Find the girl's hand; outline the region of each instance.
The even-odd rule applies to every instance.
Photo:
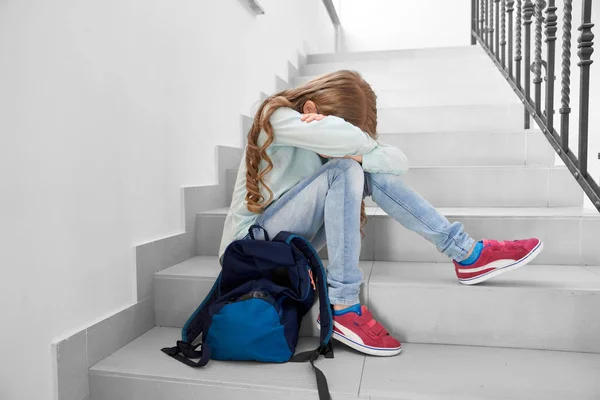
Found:
[[[325,118],[325,116],[320,114],[314,113],[310,113],[306,114],[302,114],[301,119],[303,121],[309,123],[316,120],[317,121],[319,121]]]

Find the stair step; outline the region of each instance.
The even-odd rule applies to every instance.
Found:
[[[540,130],[519,130],[511,132],[485,132],[427,133],[380,134],[379,139],[384,143],[398,147],[407,155],[411,166],[485,166],[534,165],[541,165],[550,166],[555,164],[555,152]]]
[[[474,105],[517,104],[522,106],[518,98],[510,88],[502,87],[494,87],[490,88],[486,87],[468,86],[466,85],[461,89],[452,90],[452,88],[435,88],[429,85],[426,85],[419,89],[401,91],[395,90],[380,90],[376,91],[377,97],[377,105],[382,108],[395,107],[416,107],[439,106],[460,106],[465,104]]]
[[[374,51],[344,52],[313,54],[309,54],[306,60],[307,64],[312,64],[336,62],[361,61],[389,60],[404,59],[414,59],[423,58],[421,59],[458,58],[470,57],[483,58],[488,57],[480,46],[456,46],[452,47],[446,47],[426,48]]]
[[[513,165],[554,166],[556,157],[553,149],[544,135],[538,130],[518,130],[514,131],[496,132],[491,131],[475,132],[383,133],[379,135],[379,141],[400,148],[407,156],[412,168],[423,166],[509,166]],[[228,190],[232,190],[236,178],[237,170],[227,170]]]
[[[457,208],[442,208],[438,210],[451,221],[459,221],[463,223],[467,232],[474,238],[490,238],[504,240],[532,237],[538,237],[545,242],[545,250],[532,262],[538,264],[567,265],[600,265],[600,252],[595,238],[600,237],[600,216],[595,210],[585,210],[580,207],[533,208],[502,208],[498,207],[480,208],[475,207]],[[361,260],[427,262],[447,262],[446,257],[439,253],[434,246],[416,234],[406,229],[378,208],[367,207],[367,214],[371,216],[365,230],[366,235],[362,243]],[[229,208],[223,208],[197,214],[197,247],[200,255],[217,255],[224,222]]]
[[[496,69],[489,68],[476,72],[464,72],[465,76],[460,78],[454,74],[449,77],[435,75],[435,79],[431,79],[431,74],[423,74],[422,71],[404,74],[401,80],[395,75],[389,75],[368,73],[362,74],[364,79],[372,86],[377,95],[377,103],[379,107],[439,106],[448,105],[479,104],[497,104],[520,103],[518,98]],[[297,86],[310,80],[313,76],[294,78],[293,85]]]
[[[401,75],[396,73],[369,71],[360,74],[372,87],[377,92],[381,90],[399,91],[416,91],[427,87],[440,92],[447,90],[451,92],[465,87],[469,88],[482,87],[495,89],[502,88],[510,90],[510,86],[507,85],[504,77],[499,73],[497,68],[492,63],[489,67],[483,68],[476,71],[465,71],[460,75],[464,75],[464,79],[458,79],[457,72],[450,70],[441,70],[434,74],[417,71],[408,72]],[[292,79],[292,85],[299,85],[304,83],[319,76],[320,75],[303,75]]]
[[[581,206],[583,202],[583,191],[566,167],[530,166],[434,166],[430,167],[412,167],[409,174],[403,176],[401,180],[436,207],[562,207]],[[228,170],[227,174],[228,194],[233,192],[237,170]]]
[[[201,303],[208,294],[220,271],[220,264],[216,256],[198,256],[184,262],[156,273],[154,278],[155,288],[155,320],[157,326],[175,327],[182,328],[188,318]],[[304,336],[318,336],[318,330],[315,322],[318,315],[318,308],[314,307],[303,322],[300,334]],[[364,304],[368,302],[368,288],[366,283],[370,275],[373,263],[369,261],[360,261],[359,266],[363,272],[363,285],[361,289],[361,298]],[[323,260],[324,266],[328,264],[327,260]]]
[[[408,263],[375,261],[369,282],[369,305],[386,327],[398,337],[409,342],[558,350],[600,353],[600,276],[583,266],[547,265],[529,265],[479,285],[466,287],[457,282],[453,266],[449,263]]]
[[[332,397],[337,400],[386,398],[391,399],[457,399],[508,398],[516,400],[535,399],[559,400],[568,399],[588,400],[597,399],[600,389],[600,382],[597,378],[600,367],[600,355],[594,354],[457,346],[405,344],[402,355],[386,358],[366,357],[338,344],[333,359],[320,359],[317,364],[327,377]],[[318,398],[313,370],[308,363],[265,364],[261,363],[212,361],[200,371],[177,362],[160,352],[160,348],[174,344],[180,337],[180,330],[173,328],[154,328],[89,369],[90,387],[90,400],[151,400],[200,398],[242,400],[284,398],[292,400],[313,400]],[[297,351],[316,348],[316,338],[301,338]]]
[[[304,76],[317,75],[343,69],[355,70],[364,73],[371,72],[400,74],[418,72],[433,75],[451,72],[461,74],[468,72],[476,72],[486,68],[490,68],[495,65],[484,52],[479,50],[466,49],[452,54],[452,50],[441,52],[434,52],[418,51],[411,54],[407,53],[389,57],[382,56],[362,57],[354,55],[354,59],[332,58],[327,59],[319,56],[312,57],[308,63],[300,67],[300,75]]]
[[[436,106],[396,107],[382,108],[378,109],[378,133],[420,133],[443,132],[504,132],[521,130],[523,126],[523,106],[519,104],[498,104],[496,105],[458,105]]]
[[[501,167],[496,166],[476,167],[439,167],[422,167],[412,168],[410,172],[403,177],[404,182],[432,204],[437,207],[558,207],[581,206],[583,201],[583,192],[566,167],[529,167],[523,166]]]
[[[567,399],[588,400],[597,399],[600,394],[600,382],[597,378],[600,370],[600,355],[592,354],[515,349],[505,349],[478,347],[408,344],[402,356],[383,358],[366,357],[361,384],[360,394],[373,400],[385,398],[392,399],[478,400],[483,399],[509,399],[514,400],[537,399],[554,400]]]
[[[468,288],[458,283],[451,262],[436,263],[361,261],[364,279],[361,293],[363,303],[368,304],[387,328],[402,340],[414,343],[432,343],[594,352],[600,353],[600,313],[600,275],[585,267],[557,265],[531,265],[499,277],[487,283]],[[155,302],[156,322],[158,326],[181,327],[209,292],[220,270],[217,257],[197,257],[155,274]],[[316,321],[319,308],[313,307],[302,323],[301,336],[318,336]]]

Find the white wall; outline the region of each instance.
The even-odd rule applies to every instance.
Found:
[[[255,17],[238,1],[204,0],[110,0],[93,2],[26,0],[5,0],[0,3],[0,233],[2,275],[0,279],[0,399],[53,399],[51,343],[133,303],[135,295],[133,246],[182,231],[180,187],[214,183],[214,144],[240,145],[239,113],[248,111],[260,91],[274,91],[274,74],[287,75],[287,61],[297,62],[297,51],[321,52],[334,50],[334,31],[321,0],[261,0],[267,15]]]
[[[425,1],[403,0],[338,0],[336,5],[342,28],[342,50],[347,51],[365,51],[457,46],[470,45],[470,0],[429,0]]]

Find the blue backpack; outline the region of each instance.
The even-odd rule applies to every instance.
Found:
[[[308,241],[297,235],[281,231],[271,242],[263,227],[254,224],[249,231],[250,239],[235,240],[225,250],[222,261],[222,270],[207,297],[191,316],[182,329],[182,340],[174,347],[161,349],[164,353],[191,367],[201,367],[206,365],[210,359],[221,360],[247,360],[265,362],[310,362],[315,372],[320,400],[330,400],[327,382],[323,373],[313,363],[322,353],[327,358],[333,358],[333,349],[331,339],[333,328],[332,312],[328,297],[325,270],[316,252]],[[320,301],[320,344],[316,349],[294,355],[298,339],[301,319],[314,304],[317,290]],[[253,229],[262,229],[266,240],[255,240]]]

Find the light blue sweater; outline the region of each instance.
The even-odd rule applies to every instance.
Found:
[[[279,108],[272,115],[270,120],[274,133],[274,141],[266,151],[273,163],[273,170],[265,176],[265,181],[273,193],[273,201],[277,201],[281,196],[303,179],[314,175],[323,164],[318,154],[322,154],[332,157],[343,157],[347,155],[363,155],[362,164],[364,171],[374,173],[389,173],[399,175],[408,171],[408,160],[401,150],[375,141],[367,134],[358,128],[342,119],[334,116],[328,116],[321,120],[308,123],[301,121],[301,114],[291,108]],[[220,258],[229,243],[246,235],[249,227],[256,222],[258,214],[249,212],[245,204],[246,188],[245,152],[238,171],[231,206],[226,219],[219,252]],[[259,144],[264,144],[267,135],[263,130],[259,136]],[[262,187],[261,194],[267,199],[269,194]],[[267,167],[264,159],[261,163],[261,169]]]

